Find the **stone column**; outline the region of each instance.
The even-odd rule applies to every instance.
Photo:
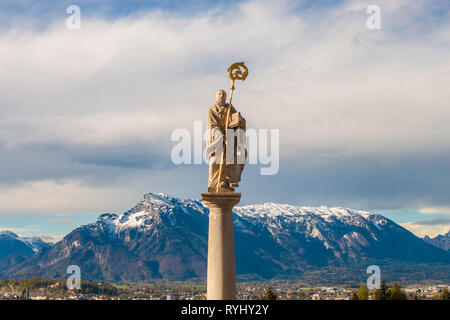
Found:
[[[234,300],[236,297],[236,284],[235,261],[234,244],[233,223],[232,208],[240,201],[241,193],[229,192],[223,193],[201,193],[202,201],[210,208],[209,221],[208,250],[207,279],[207,300]]]

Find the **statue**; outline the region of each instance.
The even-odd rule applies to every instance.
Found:
[[[231,103],[234,87],[234,80],[245,80],[248,71],[243,62],[232,64],[228,69],[228,73],[232,83],[231,87],[230,102],[226,104],[226,92],[222,89],[217,92],[216,97],[216,103],[210,107],[208,112],[207,125],[208,134],[207,141],[207,158],[210,163],[209,169],[208,192],[234,192],[235,188],[239,186],[246,156],[246,150],[238,150],[238,147],[245,145],[245,139],[246,121]],[[238,135],[233,137],[234,141],[233,160],[226,159],[226,149],[227,133],[229,129],[237,130],[241,129]],[[221,150],[221,154],[216,154],[217,150]],[[239,67],[244,67],[243,73]],[[243,154],[243,162],[242,160],[241,151]]]
[[[244,164],[237,163],[237,143],[236,138],[234,145],[234,162],[231,164],[227,164],[222,167],[219,163],[213,159],[222,159],[216,153],[218,144],[223,144],[225,133],[225,128],[227,109],[230,107],[228,103],[225,103],[226,97],[225,91],[221,89],[216,93],[216,103],[210,107],[208,112],[207,125],[208,132],[207,145],[207,157],[210,161],[208,187],[208,192],[217,192],[217,184],[219,183],[219,192],[233,192],[236,187],[238,186],[244,166]],[[242,129],[245,133],[246,125],[245,119],[236,110],[232,104],[230,112],[231,117],[236,119],[234,125],[230,123],[228,128],[237,129]],[[220,169],[225,171],[220,175]],[[226,146],[222,152],[226,153]],[[219,182],[219,174],[220,176],[220,183]]]

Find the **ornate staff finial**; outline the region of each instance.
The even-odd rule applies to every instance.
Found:
[[[233,64],[227,69],[230,80],[232,80],[232,85],[230,89],[234,91],[234,81],[236,80],[240,80],[244,81],[246,78],[248,74],[248,69],[245,65],[244,62],[238,62]],[[240,70],[242,66],[243,70]]]

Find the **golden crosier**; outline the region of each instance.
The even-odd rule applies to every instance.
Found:
[[[234,80],[240,80],[244,81],[246,78],[248,74],[248,70],[244,63],[245,62],[238,62],[233,64],[227,69],[230,80],[234,83]],[[240,67],[244,68],[243,69],[243,71],[241,71]],[[231,89],[234,90],[234,88]]]
[[[219,171],[218,181],[216,190],[217,194],[220,190],[220,183],[223,171],[223,165],[225,161],[225,152],[227,137],[227,133],[229,122],[233,92],[235,88],[234,85],[235,80],[240,80],[244,81],[248,74],[248,69],[243,62],[234,63],[227,69],[228,75],[231,81],[230,92],[230,96],[225,123],[225,135],[223,143],[221,162],[220,164]]]

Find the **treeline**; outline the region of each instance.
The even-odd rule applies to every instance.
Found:
[[[99,283],[93,282],[81,281],[81,287],[80,292],[84,294],[108,295],[110,295],[114,296],[119,294],[119,290],[115,285],[108,283]]]
[[[15,288],[21,291],[28,289],[30,290],[43,288],[51,290],[52,289],[59,289],[67,291],[67,284],[65,280],[58,280],[41,278],[37,277],[34,277],[30,279],[18,280],[0,280],[0,288]],[[115,285],[108,283],[102,282],[82,281],[80,290],[74,290],[74,292],[85,294],[108,295],[119,295],[119,290]]]
[[[65,281],[41,278],[37,277],[34,277],[30,279],[18,280],[13,279],[11,280],[0,280],[0,288],[6,288],[4,287],[12,288],[16,288],[24,290],[27,288],[32,289],[47,288],[51,286],[61,286],[65,285]]]
[[[353,293],[352,300],[407,300],[408,298],[407,294],[400,288],[397,282],[393,282],[392,288],[388,288],[386,284],[385,280],[382,280],[379,289],[373,289],[369,295],[369,291],[366,286],[362,283],[357,293]],[[438,298],[441,300],[450,300],[448,288],[444,288]],[[411,299],[417,300],[420,298],[415,294]]]

